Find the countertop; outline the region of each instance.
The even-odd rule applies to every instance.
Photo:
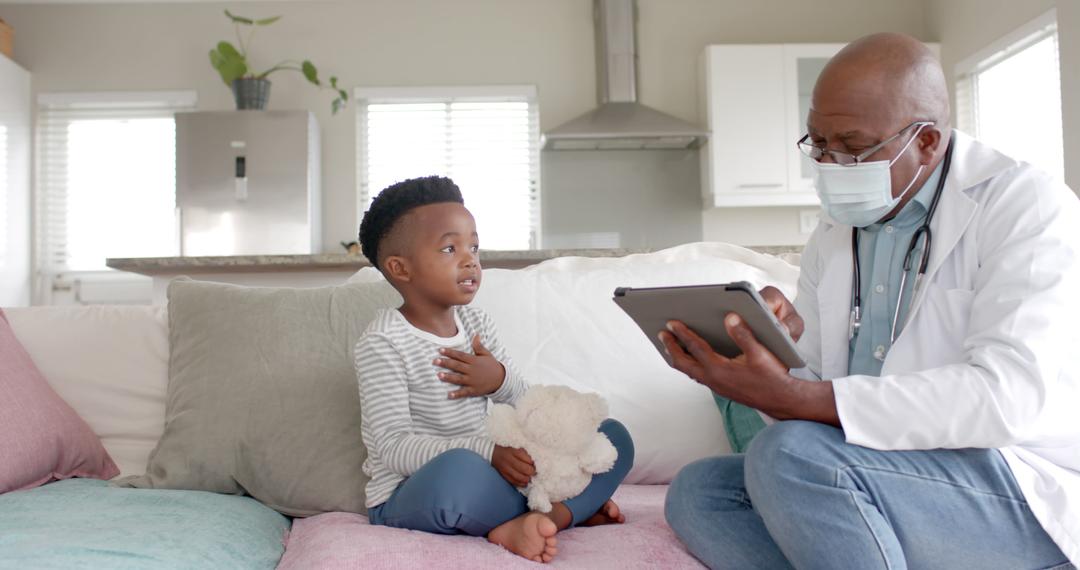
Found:
[[[363,255],[341,254],[210,256],[190,257],[126,258],[108,258],[105,264],[111,268],[151,276],[184,273],[247,273],[357,270],[371,265]],[[590,257],[619,257],[639,253],[649,253],[652,249],[566,249],[499,251],[481,251],[481,260],[485,268],[499,268],[514,269],[529,266],[552,258],[569,256]],[[764,246],[748,248],[763,253],[775,255],[802,252],[802,246]]]

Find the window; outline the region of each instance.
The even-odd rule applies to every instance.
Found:
[[[95,93],[43,94],[39,95],[37,200],[39,213],[38,246],[40,272],[48,278],[67,272],[104,271],[106,257],[143,257],[177,255],[175,211],[175,111],[194,109],[195,92],[153,92],[149,93]]]
[[[539,176],[539,125],[535,87],[457,88],[362,88],[356,90],[358,147],[358,221],[378,191],[400,180],[435,174],[451,177],[461,189],[467,206],[476,218],[483,249],[494,250],[532,249],[539,243],[540,213]]]
[[[1029,162],[1060,178],[1064,178],[1064,164],[1060,77],[1056,15],[1053,11],[1033,21],[979,53],[958,65],[957,98],[957,119],[958,127],[1015,158]]]

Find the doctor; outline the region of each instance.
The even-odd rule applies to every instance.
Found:
[[[780,420],[757,435],[747,454],[706,459],[687,466],[670,486],[666,510],[669,523],[693,554],[713,568],[1069,568],[1080,559],[1080,204],[1061,182],[949,128],[949,106],[943,70],[925,46],[907,35],[877,34],[851,43],[831,60],[816,83],[802,149],[816,163],[816,188],[823,205],[824,218],[806,246],[794,306],[774,288],[761,292],[797,342],[808,368],[788,371],[733,314],[724,323],[745,354],[732,360],[719,355],[683,324],[674,321],[661,336],[678,369],[719,394]]]

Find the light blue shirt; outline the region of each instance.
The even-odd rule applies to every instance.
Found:
[[[916,194],[892,220],[873,224],[858,231],[861,280],[861,327],[849,344],[849,374],[879,376],[885,359],[892,346],[891,329],[900,294],[900,286],[905,255],[911,239],[918,227],[922,225],[931,203],[943,168],[942,161]],[[904,305],[899,308],[897,331],[898,337],[911,304],[911,294],[923,246],[921,242],[913,253],[911,270],[904,288]]]

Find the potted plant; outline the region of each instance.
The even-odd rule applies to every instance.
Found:
[[[337,96],[332,102],[332,113],[336,114],[340,110],[345,107],[349,97],[346,91],[338,87],[337,77],[330,77],[328,85],[324,85],[318,76],[317,68],[308,59],[301,62],[289,60],[283,61],[261,72],[255,72],[249,61],[249,51],[255,30],[259,27],[271,25],[281,19],[281,15],[262,19],[254,19],[234,15],[225,9],[225,15],[234,23],[238,47],[226,41],[221,41],[209,54],[211,65],[217,70],[225,84],[232,89],[238,109],[264,109],[267,103],[271,84],[267,77],[273,73],[280,71],[298,71],[311,83],[322,89],[326,88],[335,92]],[[246,41],[242,33],[243,28],[247,28]]]

